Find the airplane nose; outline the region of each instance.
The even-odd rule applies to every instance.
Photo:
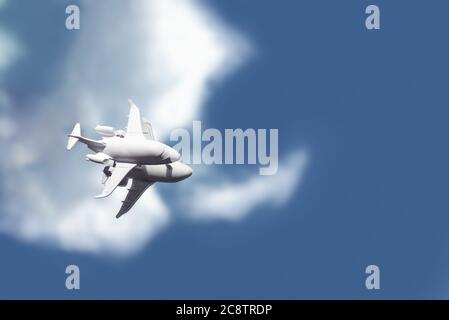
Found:
[[[191,169],[190,167],[186,165],[185,168],[185,170],[186,174],[185,172],[186,177],[190,177],[193,173],[192,167]]]
[[[175,162],[179,160],[181,156],[180,156],[179,152],[178,152],[172,148],[170,148],[169,151],[169,157],[171,161],[171,162]]]

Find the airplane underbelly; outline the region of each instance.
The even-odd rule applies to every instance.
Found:
[[[113,156],[113,159],[119,162],[136,163],[143,165],[156,165],[164,163],[164,161],[159,157],[140,156],[134,155],[125,155],[119,154],[121,155],[117,155]]]
[[[146,164],[150,165],[151,164],[160,164],[164,162],[164,161],[159,154],[148,152],[143,152],[139,150],[128,150],[125,149],[121,150],[113,150],[115,151],[108,154],[116,161],[121,162],[136,163],[145,165]]]
[[[181,176],[179,174],[171,164],[163,164],[161,165],[145,166],[145,172],[147,176],[150,180],[154,180],[164,182],[176,182],[182,180]]]
[[[172,164],[161,164],[159,165],[145,165],[140,167],[135,170],[135,178],[147,181],[166,182],[177,182],[188,177],[176,167]]]

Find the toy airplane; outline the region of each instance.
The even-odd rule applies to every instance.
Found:
[[[127,128],[126,132],[122,130],[116,130],[108,126],[98,126],[94,129],[104,138],[100,140],[94,140],[83,137],[79,123],[75,124],[67,142],[67,149],[71,150],[78,141],[87,145],[95,154],[86,154],[86,160],[105,165],[103,179],[104,188],[102,193],[95,198],[101,198],[109,196],[118,186],[127,186],[129,178],[132,181],[126,197],[116,217],[117,218],[129,211],[146,189],[156,182],[177,182],[185,179],[192,175],[192,169],[188,166],[179,161],[180,157],[179,153],[167,145],[155,140],[152,128],[149,122],[141,118],[139,109],[130,99],[128,103],[130,108]]]

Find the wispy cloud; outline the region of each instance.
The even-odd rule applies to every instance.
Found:
[[[148,35],[160,45],[152,52],[152,60],[164,66],[164,72],[153,71],[158,73],[158,81],[154,85],[159,93],[153,100],[153,107],[150,111],[155,127],[162,131],[161,135],[165,137],[170,129],[184,126],[197,117],[201,107],[209,95],[209,89],[212,82],[235,70],[242,62],[246,60],[251,51],[251,47],[243,37],[222,24],[219,18],[207,12],[205,8],[198,6],[192,6],[192,1],[157,1],[152,3],[153,12],[171,12],[171,15],[152,15],[155,27]],[[176,3],[178,10],[174,10],[173,3]]]
[[[13,64],[17,58],[19,58],[21,51],[20,47],[16,40],[5,30],[0,28],[0,74]],[[1,2],[0,7],[1,9]]]
[[[276,175],[268,176],[255,176],[237,182],[233,181],[215,186],[212,184],[200,184],[194,187],[193,196],[189,198],[188,205],[190,214],[193,218],[202,219],[210,219],[239,220],[263,205],[271,205],[278,207],[286,203],[301,182],[308,159],[308,154],[304,151],[295,151],[286,158],[285,162],[281,162],[279,169]]]
[[[2,121],[2,124],[7,124],[8,128],[12,122],[10,120],[5,118],[4,113],[8,110],[10,102],[8,94],[4,91],[2,83],[5,81],[4,77],[5,71],[13,65],[23,54],[23,50],[21,46],[15,37],[9,33],[7,29],[3,26],[2,26],[0,21],[0,121]],[[6,3],[6,0],[0,0],[0,9],[1,11]],[[4,129],[0,129],[0,139],[7,134]]]
[[[2,189],[7,199],[0,221],[0,229],[27,241],[47,243],[65,249],[96,253],[107,252],[118,254],[129,254],[139,249],[170,221],[170,210],[157,193],[157,186],[151,188],[129,213],[118,220],[113,217],[125,193],[116,192],[111,199],[93,200],[93,195],[99,192],[101,173],[98,166],[87,164],[82,160],[86,150],[79,148],[69,155],[64,149],[64,137],[73,121],[80,120],[83,125],[92,126],[107,120],[118,126],[125,125],[127,112],[126,101],[130,96],[142,108],[143,113],[150,116],[160,136],[165,136],[173,126],[182,126],[199,116],[200,108],[208,96],[210,82],[233,70],[246,58],[249,48],[244,39],[225,25],[198,1],[188,0],[109,1],[107,11],[100,2],[84,1],[81,30],[69,35],[74,39],[65,63],[59,70],[59,85],[41,96],[33,98],[34,104],[29,113],[1,119],[13,129],[18,122],[25,130],[3,132],[3,151],[11,155],[11,161],[1,165]],[[8,43],[4,36],[2,44]]]

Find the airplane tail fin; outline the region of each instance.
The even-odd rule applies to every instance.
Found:
[[[81,131],[80,124],[78,123],[76,123],[69,137],[67,145],[67,150],[71,150],[79,140],[79,138],[77,137],[81,136]]]
[[[78,141],[87,145],[89,149],[94,150],[92,151],[98,152],[102,151],[105,147],[105,145],[102,141],[98,141],[86,138],[82,136],[81,135],[81,131],[80,124],[76,123],[72,131],[68,136],[69,137],[67,145],[67,150],[71,150]]]

